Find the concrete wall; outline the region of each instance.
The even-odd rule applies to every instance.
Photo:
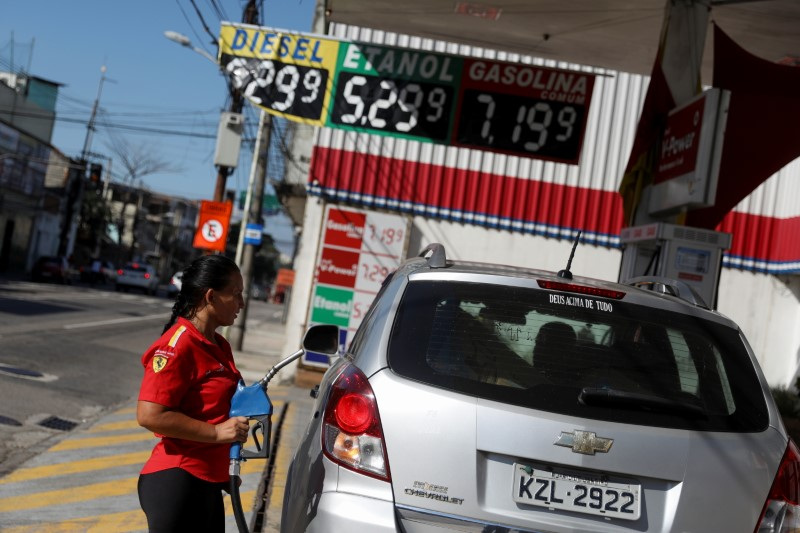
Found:
[[[770,385],[792,385],[797,372],[800,348],[800,276],[779,276],[732,269],[723,269],[720,281],[718,301],[718,310],[738,323],[751,345],[760,363]]]

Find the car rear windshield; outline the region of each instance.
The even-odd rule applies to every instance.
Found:
[[[147,272],[148,270],[147,266],[140,264],[126,264],[124,268],[125,271],[143,272]]]
[[[388,361],[392,370],[407,378],[477,397],[571,416],[652,426],[714,431],[762,431],[768,426],[768,412],[760,382],[737,330],[717,323],[662,310],[604,298],[493,284],[421,280],[410,282],[400,304],[389,342]]]

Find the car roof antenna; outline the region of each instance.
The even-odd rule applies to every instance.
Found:
[[[572,279],[573,276],[570,270],[575,251],[580,239],[583,230],[579,230],[575,238],[566,268],[567,269],[561,270],[557,273],[558,278],[568,279]]]

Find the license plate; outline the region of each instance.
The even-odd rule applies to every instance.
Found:
[[[513,501],[524,504],[627,520],[636,520],[640,517],[641,499],[641,488],[639,484],[610,481],[604,476],[575,471],[543,469],[515,463],[512,491]]]

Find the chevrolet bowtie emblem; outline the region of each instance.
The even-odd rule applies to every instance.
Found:
[[[582,454],[593,455],[597,452],[607,453],[610,449],[613,443],[613,439],[598,437],[592,432],[576,430],[573,432],[562,432],[554,443],[556,445],[571,448],[573,452]]]

